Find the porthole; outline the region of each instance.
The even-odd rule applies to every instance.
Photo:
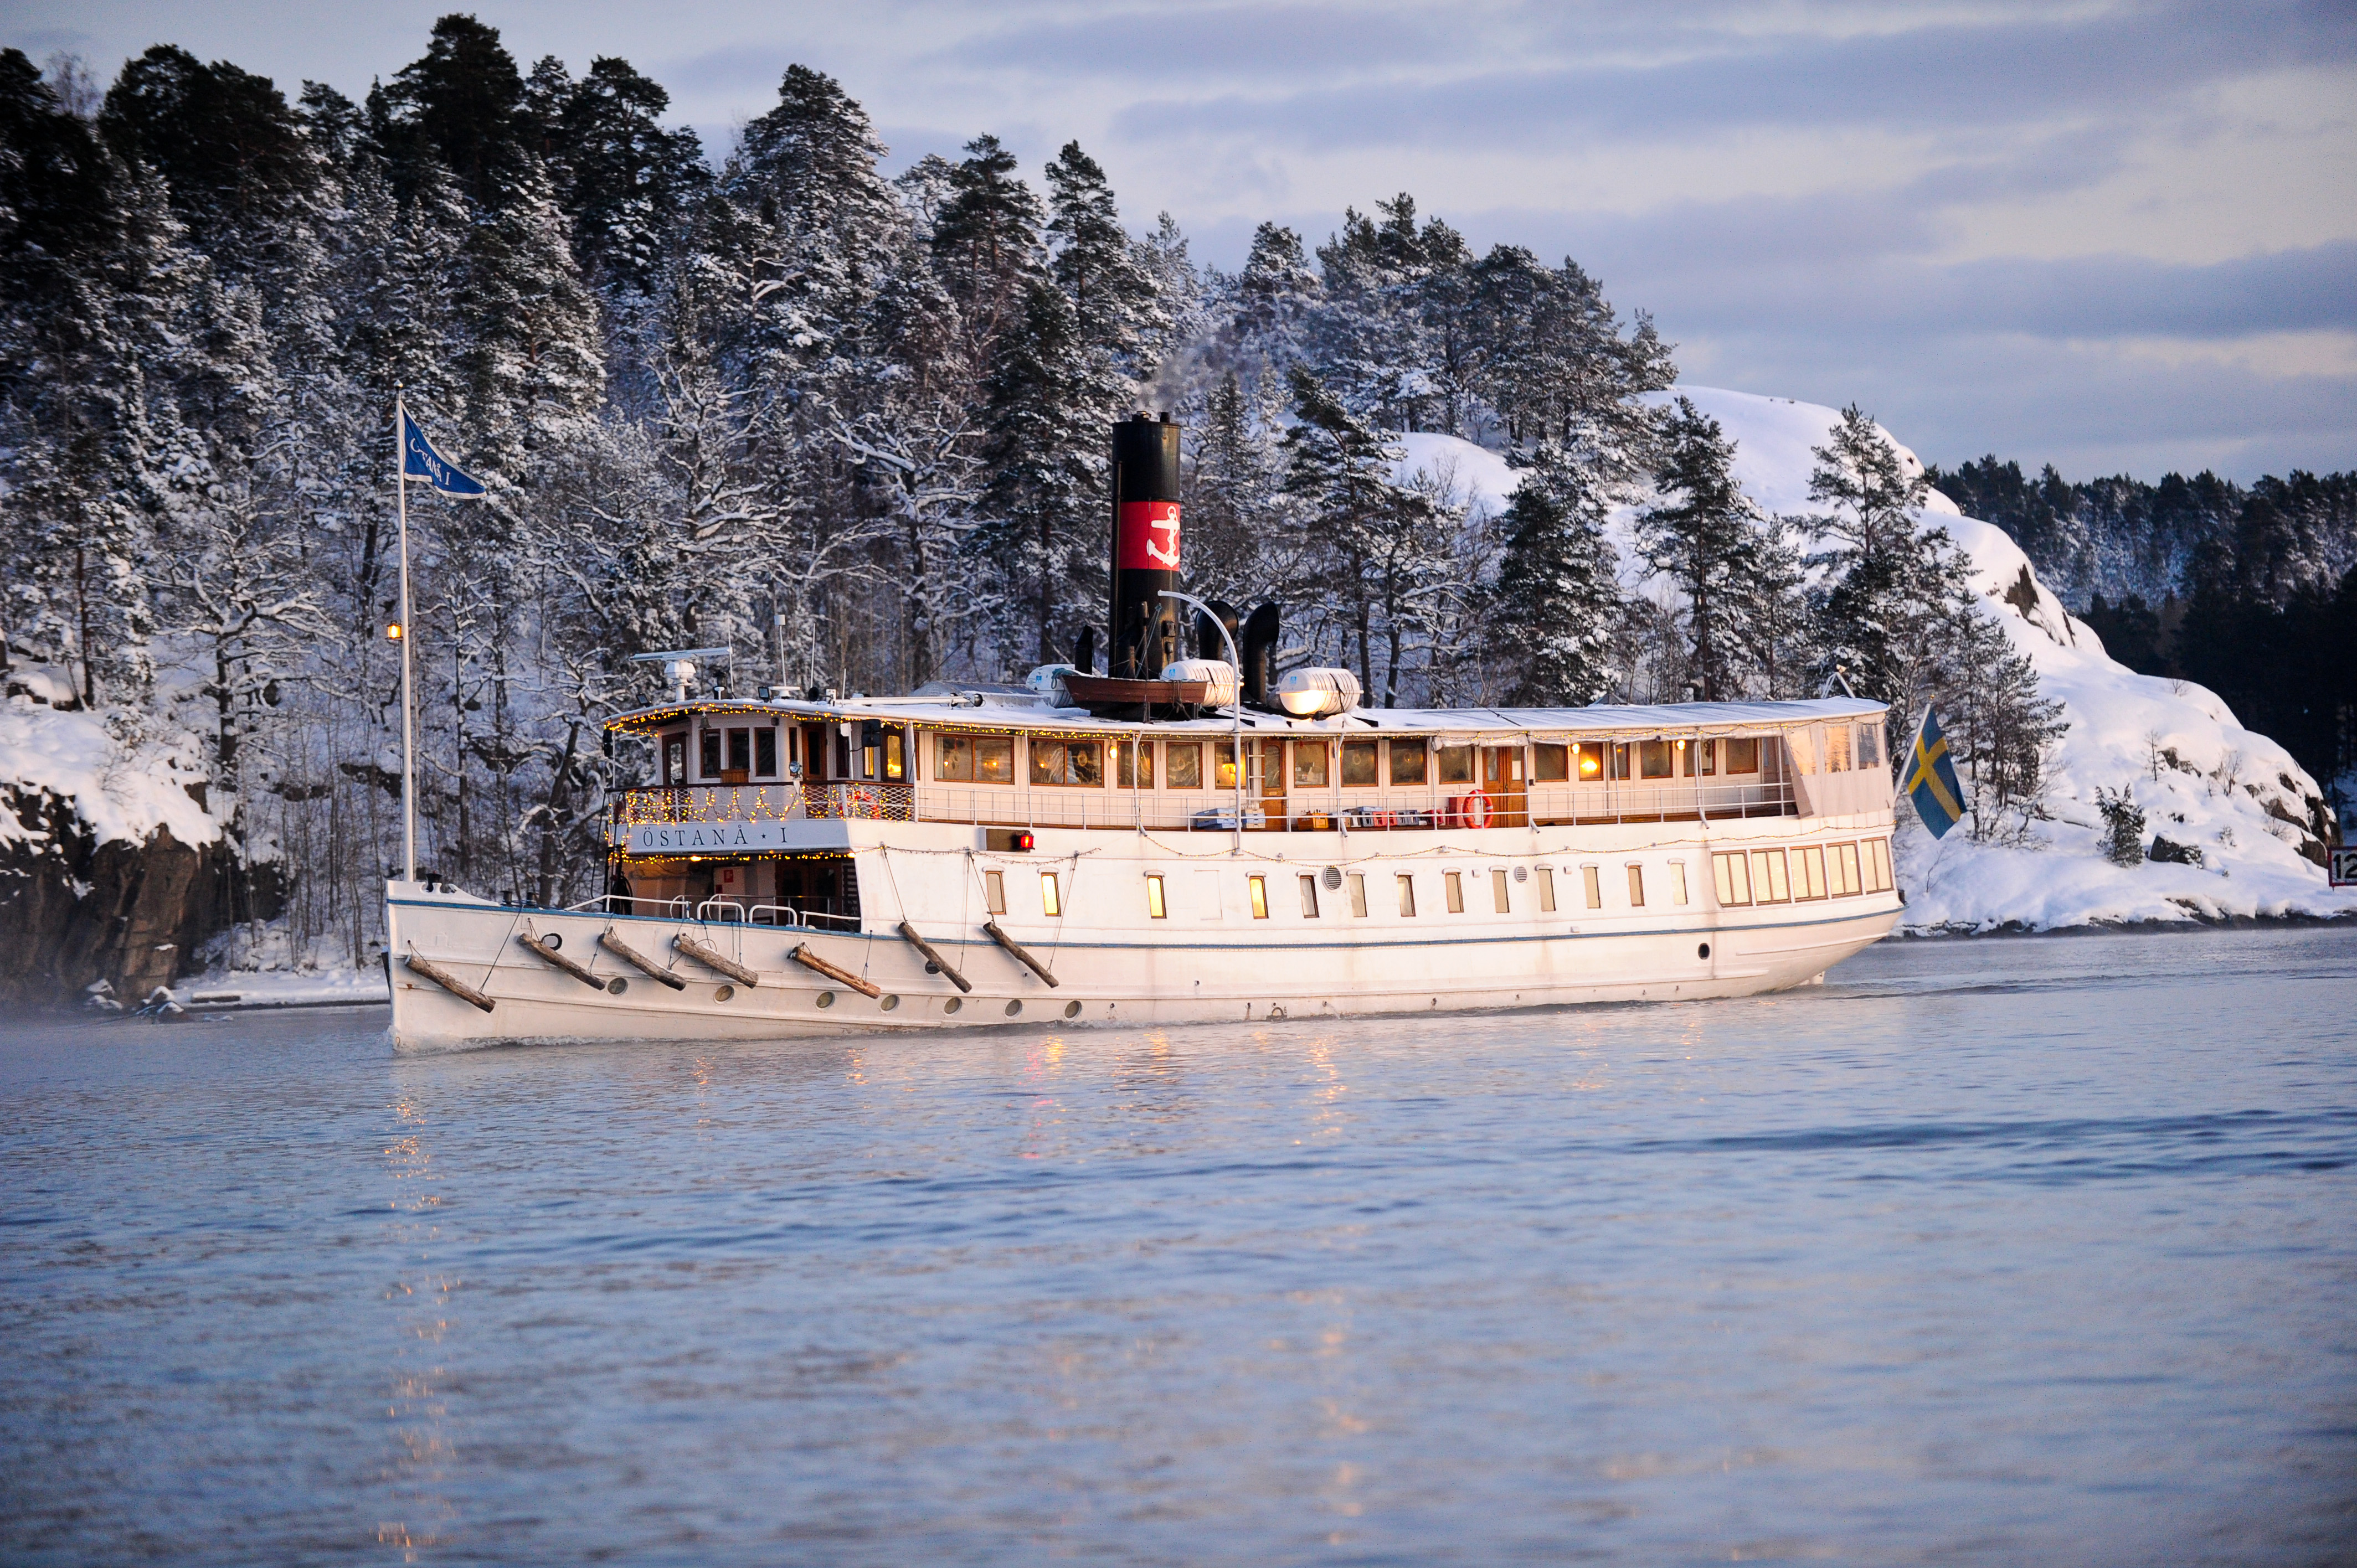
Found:
[[[552,950],[557,950],[562,948],[563,943],[562,933],[551,930],[543,940],[545,945]]]
[[[1006,1015],[1011,1017],[1017,1016],[1021,1013],[1023,1004],[1020,1000],[1011,1000],[1006,1004],[1005,1011]]]
[[[1063,1016],[1067,1019],[1071,1019],[1079,1016],[1082,1009],[1082,1004],[1078,1000],[1068,1002],[1063,1010]]]
[[[896,994],[886,994],[880,999],[879,1004],[880,1011],[890,1012],[896,1009],[899,1005],[900,998]]]
[[[617,996],[623,994],[628,989],[628,979],[617,975],[607,983],[606,989],[608,993]]]
[[[1329,865],[1324,869],[1320,875],[1320,879],[1327,891],[1339,891],[1343,884],[1343,875],[1339,867]]]
[[[831,991],[819,993],[815,999],[815,1004],[823,1010],[833,1006],[836,998],[835,993]]]
[[[1517,883],[1523,883],[1528,881],[1529,872],[1526,866],[1517,865],[1513,868],[1512,875],[1513,880]]]
[[[953,996],[947,999],[943,1004],[943,1011],[945,1015],[953,1015],[959,1012],[963,1005],[963,998]]]
[[[715,993],[715,1001],[724,1003],[732,999],[735,993],[733,985],[723,984],[716,987]]]
[[[1711,951],[1710,944],[1705,942],[1698,944],[1697,953],[1698,959],[1706,960],[1710,957]]]

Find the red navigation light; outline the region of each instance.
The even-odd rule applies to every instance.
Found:
[[[1018,851],[1032,851],[1036,843],[1035,835],[1029,831],[1018,831],[1013,836],[1013,848]]]

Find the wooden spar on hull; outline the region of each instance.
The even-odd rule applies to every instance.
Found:
[[[413,952],[404,956],[403,961],[405,967],[472,1004],[482,1012],[490,1013],[496,1005],[494,999],[462,981],[440,966],[419,957]]]
[[[657,966],[652,961],[620,940],[610,928],[599,935],[600,945],[640,970],[651,978],[674,990],[684,990],[685,982],[666,969]]]
[[[1059,987],[1060,983],[1055,976],[1023,947],[1010,937],[993,920],[985,920],[983,929],[996,942],[1035,973],[1051,988]]]
[[[726,957],[711,947],[683,934],[678,934],[673,937],[673,947],[716,971],[749,987],[758,985],[759,980],[755,972]]]
[[[806,944],[799,944],[790,950],[788,956],[817,972],[873,999],[880,998],[882,994],[880,988],[813,953]]]
[[[527,930],[517,933],[517,942],[552,965],[594,989],[604,991],[606,981],[577,962],[568,958]]]
[[[971,983],[934,948],[918,934],[909,922],[902,920],[898,927],[899,933],[916,949],[963,993],[971,993]]]

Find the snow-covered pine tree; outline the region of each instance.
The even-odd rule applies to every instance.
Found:
[[[1500,524],[1507,538],[1491,604],[1489,636],[1508,653],[1508,701],[1531,705],[1583,705],[1605,700],[1622,678],[1613,658],[1613,640],[1623,613],[1616,549],[1606,533],[1607,489],[1591,466],[1550,441],[1534,452]]]
[[[1103,359],[1104,401],[1109,410],[1120,406],[1128,385],[1151,373],[1152,366],[1142,359],[1143,345],[1168,324],[1157,300],[1154,278],[1142,267],[1120,222],[1114,197],[1101,166],[1072,141],[1046,166],[1049,270],[1071,301],[1080,343]]]
[[[979,558],[1023,608],[1001,631],[1002,656],[1010,671],[1025,660],[1051,662],[1081,626],[1098,618],[1104,591],[1104,412],[1071,303],[1059,286],[1044,278],[1032,280],[1021,317],[1002,333],[987,388],[982,510],[987,521],[970,537]]]
[[[1935,690],[1943,731],[1967,791],[1972,837],[1982,842],[2015,843],[2026,838],[2031,820],[2043,814],[2042,800],[2053,748],[2069,728],[2061,703],[2041,694],[2034,665],[2015,649],[1989,610],[1966,599],[1954,605]]]
[[[933,218],[931,242],[946,285],[985,355],[1001,329],[1030,311],[1030,283],[1039,275],[1043,263],[1040,237],[1043,212],[1038,197],[1015,174],[1017,160],[993,135],[981,135],[966,145],[966,157],[953,167],[949,177],[949,195]]]
[[[1957,606],[1968,594],[1946,530],[1917,521],[1929,487],[1920,470],[1910,469],[1874,421],[1854,404],[1846,408],[1824,446],[1815,448],[1810,499],[1830,509],[1800,520],[1824,549],[1810,560],[1824,573],[1814,601],[1817,673],[1822,681],[1840,675],[1858,695],[1890,704],[1886,735],[1894,755],[1910,725],[1912,711],[1939,668]]]
[[[563,94],[547,132],[548,159],[558,178],[560,199],[571,220],[575,258],[586,277],[609,291],[651,295],[680,229],[683,209],[710,184],[700,145],[692,129],[667,130],[659,118],[669,109],[669,93],[620,59],[602,56]]]
[[[1340,396],[1308,368],[1297,364],[1290,372],[1297,422],[1284,440],[1287,467],[1284,490],[1301,507],[1305,565],[1328,595],[1328,603],[1312,608],[1313,635],[1321,618],[1340,612],[1345,648],[1355,643],[1361,686],[1388,707],[1397,703],[1407,642],[1413,634],[1429,628],[1434,587],[1454,580],[1449,523],[1427,496],[1394,478],[1402,456],[1399,446],[1347,408]],[[1386,662],[1381,688],[1374,680],[1373,644],[1379,635],[1385,643]]]
[[[1757,671],[1742,615],[1760,566],[1762,513],[1737,482],[1732,468],[1735,448],[1717,422],[1681,396],[1663,426],[1661,461],[1653,478],[1661,499],[1637,515],[1635,532],[1640,555],[1680,596],[1675,615],[1683,634],[1687,682],[1704,701],[1736,700],[1749,691]]]

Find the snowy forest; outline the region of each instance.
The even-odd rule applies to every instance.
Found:
[[[2061,720],[1971,593],[1942,532],[1918,524],[1926,480],[1856,408],[1820,453],[1808,514],[1767,516],[1734,481],[1721,429],[1673,393],[1672,346],[1577,264],[1502,243],[1481,254],[1405,194],[1351,213],[1322,243],[1266,223],[1236,273],[1198,263],[1173,221],[1126,222],[1101,166],[1075,142],[1033,175],[989,134],[894,174],[866,114],[834,80],[797,65],[727,149],[665,126],[666,92],[619,59],[522,65],[482,22],[447,16],[419,58],[352,99],[318,81],[296,89],[159,45],[102,86],[77,63],[0,52],[0,674],[12,696],[102,714],[124,756],[173,755],[202,785],[246,867],[243,912],[362,958],[399,834],[392,411],[396,388],[440,448],[491,487],[486,501],[411,500],[425,862],[463,883],[558,904],[599,890],[604,788],[640,766],[604,748],[601,716],[656,693],[639,652],[726,644],[731,689],[902,690],[937,680],[1005,680],[1063,657],[1103,614],[1108,424],[1135,409],[1168,410],[1185,425],[1188,586],[1237,603],[1283,606],[1279,662],[1350,665],[1377,704],[1812,696],[1835,682],[1894,704],[1894,728],[1937,693],[1990,832],[2036,806],[2040,767]],[[1523,476],[1511,505],[1491,516],[1443,471],[1403,467],[1403,438],[1435,431],[1504,453]]]
[[[2120,475],[2073,485],[2050,466],[2034,478],[1992,456],[1929,477],[1969,515],[1996,523],[2019,543],[2044,580],[2097,630],[2111,655],[2139,672],[2194,681],[2224,697],[2245,724],[2282,742],[2312,775],[2331,784],[2346,804],[2346,780],[2357,771],[2357,473],[2266,477],[2245,488],[2208,473],[2166,476],[2157,485]]]

